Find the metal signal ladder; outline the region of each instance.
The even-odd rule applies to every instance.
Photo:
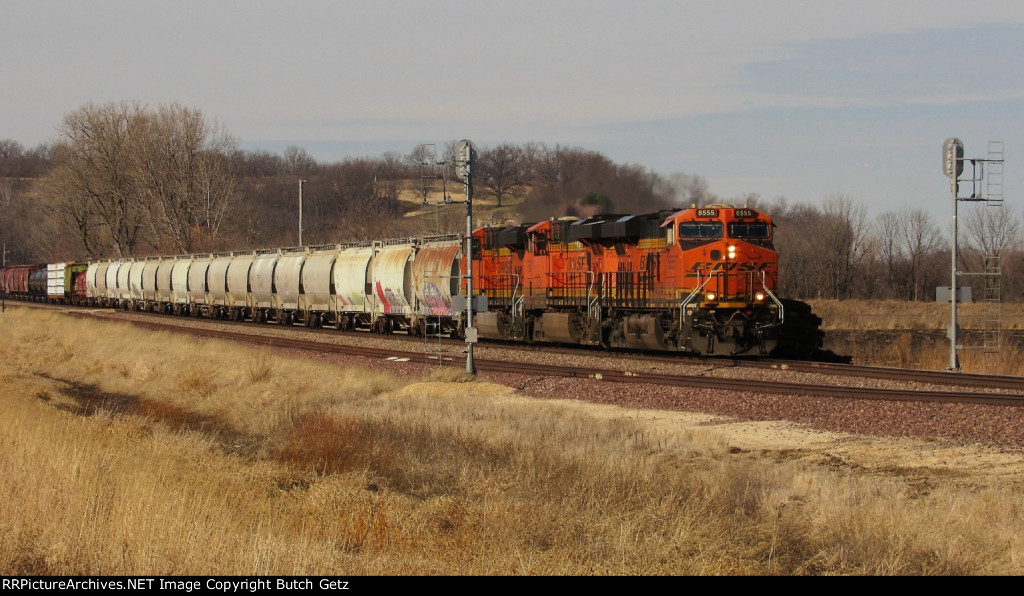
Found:
[[[986,366],[993,375],[1001,372],[1001,270],[999,255],[985,255],[984,260],[984,296],[985,304],[983,318],[983,351]],[[1002,205],[1003,197],[1003,166],[1004,150],[1002,141],[989,141],[988,148],[987,171],[983,173],[985,180],[985,200],[987,206],[998,207]]]

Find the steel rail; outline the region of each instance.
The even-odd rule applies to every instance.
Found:
[[[771,381],[756,381],[694,375],[669,374],[587,367],[569,367],[526,362],[484,359],[477,358],[475,362],[479,371],[553,377],[565,377],[624,383],[647,383],[656,385],[694,387],[722,390],[817,397],[872,400],[932,402],[997,405],[1002,406],[1024,406],[1024,394],[1009,394],[969,391],[947,391],[856,387]],[[294,338],[285,338],[193,327],[185,327],[145,321],[133,321],[132,324],[142,327],[281,348],[334,353],[371,358],[396,360],[422,364],[461,365],[462,359],[455,356],[444,356],[436,353],[374,348],[320,342]]]
[[[931,371],[817,362],[714,358],[673,355],[660,356],[599,352],[589,349],[530,344],[516,345],[493,343],[500,348],[610,356],[628,359],[632,358],[647,364],[655,363],[674,364],[697,363],[713,365],[717,368],[748,367],[865,378],[871,378],[954,386],[1002,389],[1020,392],[1015,394],[1001,394],[964,390],[947,391],[850,387],[837,385],[752,381],[692,375],[678,375],[643,372],[624,372],[607,369],[571,369],[531,363],[518,370],[501,360],[476,359],[478,370],[524,374],[544,372],[544,376],[560,376],[589,378],[613,382],[640,382],[767,393],[781,393],[795,395],[828,396],[858,399],[931,401],[1009,405],[1021,405],[1024,395],[1024,377],[976,374],[959,372]],[[414,362],[432,362],[455,360],[417,352],[364,348],[304,340],[291,340],[240,333],[212,331],[174,325],[171,319],[164,322],[131,321],[134,325],[162,330],[175,329],[199,335],[217,336],[266,345],[379,357],[386,352]],[[96,310],[83,307],[79,310],[65,305],[49,305],[45,303],[22,302],[21,305],[60,308],[71,314],[96,314]],[[279,330],[292,330],[296,333],[310,330],[300,327],[273,327]],[[210,321],[222,324],[237,324],[224,321]],[[420,338],[404,338],[408,342]],[[285,345],[296,341],[294,346]]]

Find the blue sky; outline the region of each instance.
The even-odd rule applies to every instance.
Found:
[[[948,136],[963,139],[968,157],[988,158],[989,141],[1004,142],[1004,197],[1013,205],[1024,186],[1024,164],[1014,158],[1024,146],[1024,2],[740,0],[720,2],[567,0],[418,1],[310,0],[280,1],[6,0],[2,3],[0,69],[0,136],[31,146],[53,139],[64,115],[88,102],[137,101],[150,106],[176,101],[199,109],[234,133],[244,148],[277,151],[296,144],[323,161],[411,150],[415,145],[470,138],[479,146],[531,142],[577,146],[602,152],[616,162],[642,165],[660,174],[699,174],[723,199],[755,193],[768,200],[782,195],[792,202],[816,203],[837,194],[863,202],[873,214],[905,207],[929,209],[940,224],[950,213],[949,185],[941,172],[941,146]]]

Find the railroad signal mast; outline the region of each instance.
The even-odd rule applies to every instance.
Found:
[[[958,290],[958,276],[965,273],[958,271],[958,201],[979,202],[984,201],[991,205],[1000,205],[1002,201],[1002,179],[1003,149],[1002,142],[989,142],[989,159],[964,158],[964,144],[959,138],[948,138],[943,144],[943,173],[949,179],[952,199],[952,228],[950,289],[951,319],[948,335],[950,342],[950,355],[948,371],[957,372],[961,370],[957,350],[965,347],[959,343],[960,336],[958,322],[958,304],[960,297]],[[971,183],[971,195],[964,197],[959,196],[960,184],[965,161],[970,161],[972,165],[971,178],[962,181]],[[998,267],[992,268],[987,264],[996,257],[986,256],[986,293],[994,283],[989,277],[998,276]],[[987,301],[998,300],[998,290],[994,297],[986,295]],[[987,336],[985,348],[990,347]],[[987,184],[983,187],[979,184],[983,181]],[[986,165],[989,172],[986,176]],[[998,347],[998,339],[994,346]]]
[[[467,351],[466,372],[474,376],[476,372],[473,349],[477,339],[477,330],[473,325],[473,293],[472,289],[473,269],[472,240],[472,201],[473,187],[472,182],[478,153],[472,141],[465,139],[459,142],[456,160],[456,175],[465,182],[465,191],[467,211],[467,217],[465,243],[465,256],[467,264],[466,273],[466,313],[465,340],[467,344]]]
[[[456,176],[464,182],[466,211],[466,229],[464,251],[465,259],[467,264],[464,278],[466,282],[466,294],[465,298],[466,320],[464,328],[467,347],[466,372],[471,375],[476,375],[474,356],[474,345],[478,340],[478,331],[473,325],[473,315],[474,311],[473,296],[472,212],[473,184],[473,177],[475,173],[478,151],[472,141],[463,138],[456,146],[453,164]],[[448,196],[446,186],[443,192],[443,204],[455,204],[463,202],[453,200]],[[423,189],[423,204],[427,204],[427,190],[424,184]],[[444,162],[437,162],[432,165],[448,165]],[[428,161],[420,165],[431,165]]]

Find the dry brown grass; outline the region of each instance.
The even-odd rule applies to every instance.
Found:
[[[945,330],[951,321],[951,304],[886,300],[810,300],[814,312],[822,318],[822,327],[826,330]],[[1002,328],[1008,330],[1024,330],[1024,303],[993,303],[975,302],[958,305],[958,323],[962,329],[984,329],[986,318],[991,318],[997,311]]]
[[[0,320],[0,408],[0,572],[4,574],[533,574],[1020,574],[1022,541],[1021,496],[1006,488],[964,490],[942,485],[922,492],[900,477],[878,478],[735,451],[723,437],[703,427],[655,426],[621,411],[599,415],[577,404],[523,398],[504,387],[471,381],[458,372],[425,368],[422,380],[405,381],[380,373],[270,354],[251,347],[140,331],[127,327],[11,308]]]
[[[951,305],[930,302],[874,301],[856,300],[822,300],[810,302],[814,312],[821,317],[827,349],[852,357],[855,364],[934,370],[949,369],[950,349],[947,331],[951,318]],[[1016,336],[1024,327],[1024,304],[1016,303],[993,304],[969,303],[958,306],[958,323],[962,334],[958,353],[961,369],[966,372],[1024,376],[1024,362],[1019,357]],[[985,348],[985,330],[991,320],[998,320],[1000,332],[999,350]]]

